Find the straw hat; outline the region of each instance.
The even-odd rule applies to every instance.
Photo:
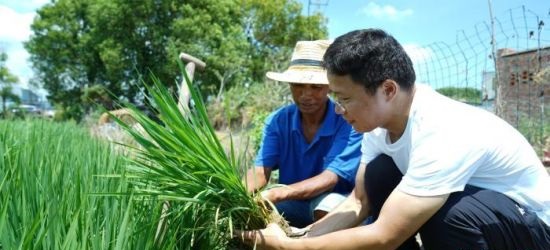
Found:
[[[331,42],[327,40],[318,40],[314,41],[298,41],[292,55],[290,65],[288,69],[282,73],[274,72],[267,72],[266,76],[270,79],[283,82],[309,84],[328,84],[326,73],[326,71],[322,66],[323,56]]]

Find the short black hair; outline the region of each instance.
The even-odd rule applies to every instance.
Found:
[[[362,29],[349,32],[335,39],[333,43],[328,47],[323,59],[323,64],[329,74],[342,76],[349,75],[354,82],[361,83],[364,87],[367,93],[374,94],[383,81],[390,79],[398,83],[400,87],[406,90],[411,90],[414,84],[416,78],[412,62],[403,48],[395,38],[384,31],[379,29]]]

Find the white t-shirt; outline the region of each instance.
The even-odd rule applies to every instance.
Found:
[[[435,196],[464,190],[465,185],[468,184],[502,193],[535,212],[546,224],[550,226],[550,178],[531,146],[521,134],[506,122],[494,115],[484,110],[447,98],[425,85],[417,84],[416,90],[405,131],[395,143],[391,143],[386,129],[378,128],[364,135],[362,146],[362,162],[367,163],[382,153],[390,155],[404,176],[397,188],[402,192],[418,196]]]

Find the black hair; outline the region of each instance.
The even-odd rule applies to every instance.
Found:
[[[359,83],[363,85],[367,93],[374,94],[383,81],[390,79],[398,83],[400,87],[406,90],[411,90],[414,84],[416,78],[412,62],[403,48],[395,38],[384,31],[379,29],[363,29],[349,32],[335,39],[333,43],[329,46],[323,58],[323,65],[329,74],[342,76],[349,75],[354,82]]]

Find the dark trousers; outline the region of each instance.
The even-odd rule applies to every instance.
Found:
[[[444,250],[448,249],[467,250],[550,250],[550,228],[534,214],[501,193],[467,185],[464,191],[452,193],[441,209],[420,228],[420,235],[425,250]],[[373,219],[376,220],[385,201],[401,180],[403,176],[391,158],[386,155],[380,155],[368,164],[365,174],[365,186]],[[420,249],[414,237],[411,237],[397,249]],[[402,208],[406,210],[407,204],[403,204]]]

